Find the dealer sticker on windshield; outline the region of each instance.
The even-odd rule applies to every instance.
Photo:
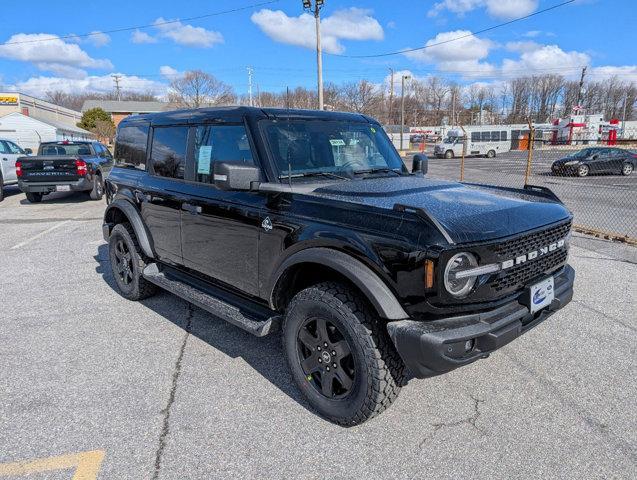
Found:
[[[329,141],[332,146],[345,146],[346,144],[344,140],[342,139],[330,139]]]
[[[532,314],[547,306],[554,300],[554,280],[552,276],[530,287],[530,310]]]

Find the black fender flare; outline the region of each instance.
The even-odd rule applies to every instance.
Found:
[[[296,264],[305,263],[316,263],[331,268],[344,276],[358,288],[372,304],[381,317],[391,320],[399,320],[410,318],[394,294],[375,272],[358,260],[347,254],[337,250],[321,247],[314,247],[302,250],[292,255],[282,262],[273,276],[273,280],[271,283],[269,300],[271,308],[274,308],[274,294],[278,283],[285,271]]]
[[[137,208],[132,203],[124,199],[120,198],[113,201],[107,208],[104,215],[105,223],[104,225],[109,229],[109,235],[112,226],[106,220],[113,209],[119,209],[128,220],[134,231],[138,242],[145,255],[151,258],[155,257],[150,235],[145,225]]]

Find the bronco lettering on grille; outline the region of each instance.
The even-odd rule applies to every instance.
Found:
[[[501,270],[504,270],[512,267],[515,265],[519,265],[524,263],[527,261],[536,259],[565,246],[565,239],[560,239],[558,241],[518,256],[514,259],[511,259],[501,262],[500,266]]]

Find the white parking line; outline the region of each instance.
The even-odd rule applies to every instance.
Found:
[[[80,218],[90,213],[87,211],[82,214],[75,217],[71,220],[62,221],[43,231],[11,247],[11,250],[13,250],[21,248],[51,232]]]

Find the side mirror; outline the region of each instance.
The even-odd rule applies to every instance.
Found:
[[[256,166],[240,162],[219,162],[214,164],[213,176],[215,186],[222,190],[242,190],[247,191],[257,189],[261,179],[260,169]]]
[[[416,174],[417,173],[424,175],[428,172],[428,157],[424,154],[417,154],[413,156],[412,169],[412,173]]]
[[[24,151],[26,155],[31,155],[33,154],[33,150],[30,148],[25,148]]]

